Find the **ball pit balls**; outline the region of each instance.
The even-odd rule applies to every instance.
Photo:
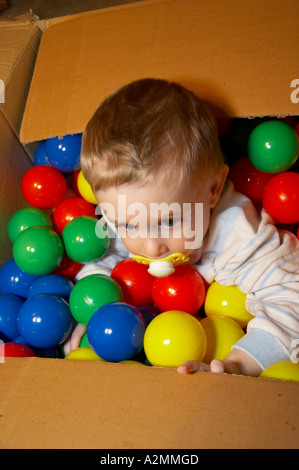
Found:
[[[86,346],[88,347],[80,347],[77,349],[71,352],[67,355],[66,354],[65,359],[70,360],[91,361],[99,361],[103,362],[103,359],[98,356],[92,349],[93,348]]]
[[[38,226],[42,226],[50,228],[53,228],[53,223],[51,217],[43,211],[37,208],[31,207],[21,209],[13,214],[9,221],[8,226],[8,234],[11,241],[13,243],[19,234],[23,231],[30,227]]]
[[[119,362],[132,359],[142,350],[145,327],[145,323],[142,317],[136,308],[120,301],[115,303],[107,304],[98,309],[93,315],[90,320],[87,327],[87,336],[90,345],[97,355],[103,359],[110,362]]]
[[[45,142],[41,142],[43,143],[39,144],[34,153],[34,164],[35,166],[40,165],[44,165],[51,166],[49,160],[47,156],[46,149],[46,144]]]
[[[36,353],[29,347],[20,343],[8,342],[0,345],[0,359],[7,357],[36,357]]]
[[[94,205],[88,202],[82,197],[72,197],[64,200],[55,208],[53,215],[53,219],[56,232],[61,235],[63,230],[66,225],[74,219],[80,216],[88,216],[95,217],[95,210]]]
[[[278,121],[267,121],[256,126],[249,136],[248,143],[248,155],[253,165],[261,171],[268,173],[278,173],[283,172],[290,168],[296,161],[298,157],[298,141],[296,133],[293,127],[284,122]]]
[[[82,324],[87,325],[91,317],[97,309],[106,304],[119,301],[123,301],[123,295],[120,287],[114,280],[107,276],[99,274],[93,274],[80,279],[74,286],[69,298],[69,305],[73,316],[77,322]]]
[[[46,148],[46,152],[50,165],[54,167],[63,172],[71,172],[80,169],[80,160],[81,146],[82,134],[75,134],[71,135],[59,136],[47,139],[45,143]]]
[[[60,171],[53,167],[45,165],[37,165],[39,166],[34,166],[26,172],[21,181],[21,191],[26,201],[34,207],[42,209],[48,209],[56,207],[64,198],[67,188],[65,179]]]
[[[67,302],[61,297],[49,294],[39,294],[26,300],[22,306],[18,315],[18,328],[21,336],[23,336],[28,343],[34,347],[41,348],[48,348],[56,346],[64,341],[68,334],[73,324],[73,319]]]
[[[39,278],[39,276],[32,275],[24,271],[18,266],[13,258],[2,265],[0,269],[0,292],[3,294],[14,294],[23,298],[27,298],[29,289],[33,282]]]
[[[92,204],[97,205],[98,203],[95,197],[90,185],[86,180],[82,172],[82,170],[80,170],[78,175],[77,182],[77,187],[80,194],[83,198]]]
[[[6,337],[6,340],[12,340],[19,335],[19,332],[17,324],[17,319],[19,311],[25,300],[13,294],[0,294],[0,333],[2,338]]]
[[[61,276],[54,274],[49,274],[45,276],[42,276],[35,281],[33,283],[30,287],[28,293],[28,298],[32,297],[38,294],[50,294],[57,295],[63,298],[67,301],[69,300],[69,297],[73,287],[73,283],[69,280]]]
[[[242,157],[235,162],[230,169],[229,174],[229,179],[233,182],[235,190],[246,196],[255,204],[261,204],[263,196],[267,183],[271,179],[273,175],[268,173],[263,172],[254,167],[248,157]]]
[[[208,288],[204,304],[204,311],[207,316],[218,315],[225,316],[234,320],[243,328],[245,328],[250,320],[254,318],[245,308],[246,295],[236,286],[224,286],[215,281]]]
[[[153,366],[168,367],[177,367],[187,361],[202,361],[206,351],[207,344],[205,332],[199,321],[190,314],[180,311],[168,311],[160,314],[151,321],[146,329],[144,337],[144,351],[148,360]]]
[[[110,244],[110,239],[104,225],[97,218],[88,216],[81,216],[74,219],[65,226],[62,233],[62,237],[67,255],[76,262],[82,263],[86,263],[97,260],[104,256],[108,249]]]
[[[293,362],[290,360],[284,360],[275,363],[267,367],[260,375],[260,377],[265,378],[292,381],[299,382],[299,362]]]
[[[244,331],[235,321],[227,317],[217,315],[208,317],[202,319],[200,323],[206,334],[207,346],[203,361],[208,364],[214,359],[223,360],[231,350],[232,345],[233,345],[244,336]]]
[[[264,192],[263,199],[263,206],[266,212],[272,216],[275,221],[284,224],[294,224],[299,222],[299,173],[289,171],[275,175],[268,183]]]
[[[62,260],[57,268],[53,271],[53,275],[54,274],[60,275],[72,281],[73,283],[75,280],[76,276],[83,267],[84,266],[82,263],[78,263],[68,257],[66,253],[64,253]]]
[[[131,259],[125,259],[117,264],[112,271],[111,276],[121,287],[124,297],[124,301],[132,305],[147,305],[152,303],[152,289],[154,278],[148,272],[148,266],[139,263]]]
[[[180,265],[176,267],[174,274],[161,278],[155,278],[153,284],[152,294],[154,302],[161,312],[164,312],[170,310],[178,310],[193,314],[197,312],[203,304],[205,296],[205,284],[200,274],[190,266]],[[188,295],[191,291],[193,295]]]
[[[54,230],[46,227],[30,227],[18,235],[13,245],[13,256],[17,265],[26,272],[30,274],[40,276],[48,274],[58,267],[63,257],[64,251],[64,247],[61,239]]]

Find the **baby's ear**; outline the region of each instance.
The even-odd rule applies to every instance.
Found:
[[[229,168],[227,165],[223,165],[218,171],[213,174],[213,177],[211,181],[210,192],[210,208],[214,208],[217,203],[218,202],[221,195],[222,189],[228,174]]]

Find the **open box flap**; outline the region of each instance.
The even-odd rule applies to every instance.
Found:
[[[152,0],[75,15],[57,23],[51,21],[43,34],[21,130],[21,140],[26,143],[54,136],[81,132],[101,100],[112,91],[133,80],[145,77],[164,78],[180,82],[222,109],[230,116],[285,115],[298,114],[299,104],[291,102],[291,82],[298,77],[298,53],[296,45],[299,37],[298,21],[299,13],[299,2],[295,0],[251,0],[247,2],[214,0]]]

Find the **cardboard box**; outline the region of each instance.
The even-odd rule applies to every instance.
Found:
[[[172,79],[182,83],[208,99],[230,116],[299,115],[299,104],[291,100],[293,79],[298,79],[298,55],[297,51],[299,3],[295,0],[248,1],[154,0],[44,21],[18,20],[0,23],[0,34],[10,46],[12,30],[20,34],[12,59],[0,71],[5,74],[6,93],[5,105],[1,105],[1,131],[7,150],[0,156],[5,169],[1,197],[6,225],[10,215],[22,205],[20,193],[20,179],[30,164],[28,143],[36,143],[48,137],[81,132],[101,99],[113,90],[134,79],[148,76]],[[129,365],[34,358],[8,358],[0,366],[0,448],[176,449],[229,448],[297,448],[299,440],[298,383],[222,374],[199,373],[182,377],[173,369]],[[41,40],[20,133],[22,145],[17,139],[24,103],[40,36]],[[6,240],[1,262],[9,258],[7,237],[3,226],[0,240]],[[5,48],[1,55],[5,58],[10,47]]]

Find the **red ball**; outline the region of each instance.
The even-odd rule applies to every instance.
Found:
[[[299,222],[299,173],[289,171],[275,175],[271,178],[266,187],[263,198],[263,206],[266,212],[270,214],[276,221],[285,224],[294,224]]]
[[[236,161],[231,168],[229,174],[229,179],[233,182],[235,190],[246,196],[255,204],[256,204],[262,201],[264,191],[267,184],[274,175],[267,173],[263,172],[254,167],[248,157],[243,157]]]
[[[203,279],[199,273],[193,268],[187,265],[180,265],[175,268],[174,273],[166,277],[154,279],[152,294],[154,302],[161,312],[164,312],[170,310],[179,310],[194,315],[200,308],[203,304],[205,297],[205,284]]]
[[[25,345],[20,343],[9,342],[0,345],[0,357],[32,357],[36,356],[35,352],[32,349]]]
[[[95,217],[95,206],[87,201],[81,197],[72,197],[62,201],[56,208],[53,215],[53,219],[55,227],[55,229],[60,236],[64,228],[70,221],[78,217],[83,216],[88,216]]]
[[[117,282],[121,288],[124,297],[124,301],[129,304],[134,306],[137,305],[148,305],[152,303],[152,288],[154,280],[154,277],[148,273],[148,266],[137,262],[132,259],[125,259],[116,265],[112,271],[111,278]]]
[[[23,177],[21,184],[21,190],[23,195],[27,202],[33,206],[42,209],[48,209],[56,207],[64,198],[67,187],[65,179],[63,175],[60,171],[53,167],[45,165],[36,165],[27,171]]]
[[[82,268],[83,268],[84,264],[79,263],[75,261],[70,258],[65,254],[64,254],[63,258],[59,265],[52,274],[56,274],[64,277],[68,279],[74,283],[75,277]]]

